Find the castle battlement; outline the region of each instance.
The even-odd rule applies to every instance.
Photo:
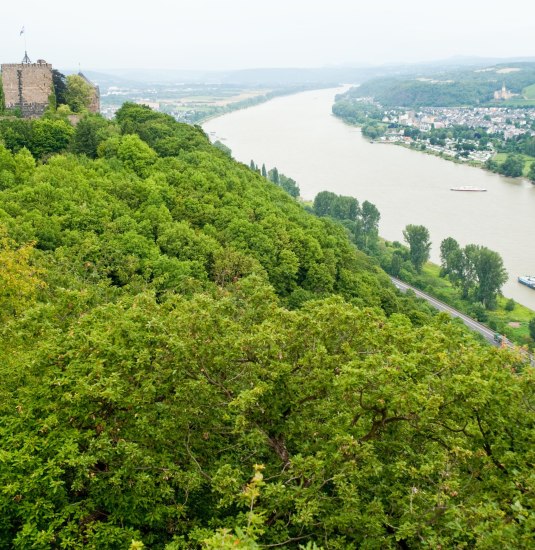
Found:
[[[2,83],[4,94],[4,99],[6,108],[19,108],[23,116],[28,118],[40,116],[44,113],[49,103],[49,99],[54,90],[53,86],[52,69],[52,65],[47,63],[43,60],[40,60],[36,63],[9,63],[1,65],[2,79]]]
[[[49,104],[50,98],[54,93],[53,74],[52,64],[48,63],[42,58],[33,63],[29,62],[15,63],[5,63],[0,66],[5,105],[7,109],[19,108],[23,117],[30,118],[42,116]],[[99,88],[95,85],[80,72],[80,77],[92,87],[91,103],[88,111],[98,113],[100,110],[100,95]],[[29,59],[26,54],[25,59]]]
[[[0,66],[3,68],[20,68],[24,67],[27,70],[33,68],[41,68],[46,67],[52,70],[52,65],[43,61],[42,62],[30,63],[5,63]]]

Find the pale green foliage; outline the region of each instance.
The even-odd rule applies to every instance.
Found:
[[[79,113],[87,110],[91,102],[91,98],[93,93],[93,88],[80,76],[75,74],[67,76],[67,88],[65,94],[66,103],[74,113]]]
[[[236,534],[234,534],[225,529],[221,529],[213,536],[203,541],[203,548],[211,550],[230,550],[234,549],[241,550],[256,550],[260,548],[256,542],[250,538],[239,529],[236,529]]]
[[[11,239],[7,235],[6,229],[0,225],[0,321],[5,322],[11,317],[19,314],[27,308],[34,300],[38,289],[45,285],[40,277],[41,271],[31,265],[31,257],[34,243],[29,243],[19,246]]]
[[[67,148],[74,133],[74,129],[67,121],[59,120],[42,119],[34,122],[33,127],[32,149],[37,157],[41,157],[50,154],[62,151]]]
[[[144,142],[136,135],[126,135],[121,138],[120,144],[117,150],[117,157],[123,162],[125,166],[131,169],[141,176],[148,174],[149,169],[156,160],[157,156],[155,152]]]

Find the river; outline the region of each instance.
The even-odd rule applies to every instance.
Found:
[[[212,119],[204,124],[205,131],[231,148],[234,158],[247,164],[252,158],[259,166],[264,162],[268,170],[275,165],[280,171],[298,182],[303,198],[312,199],[322,189],[356,197],[361,202],[367,200],[375,204],[381,212],[380,233],[385,239],[402,241],[402,230],[408,224],[422,224],[429,229],[432,241],[431,259],[439,264],[440,242],[450,235],[463,246],[469,243],[484,245],[502,254],[510,278],[503,288],[504,294],[535,310],[535,291],[516,282],[519,275],[535,275],[535,187],[526,180],[505,178],[478,168],[463,165],[391,144],[373,144],[362,136],[359,129],[345,124],[330,113],[335,95],[344,89],[328,89],[307,92],[275,99],[260,105]],[[487,188],[487,193],[453,192],[449,188],[467,185]]]

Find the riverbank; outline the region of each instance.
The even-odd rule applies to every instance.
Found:
[[[472,301],[463,297],[459,288],[454,286],[447,278],[441,277],[441,267],[433,262],[427,262],[424,266],[421,273],[417,273],[409,260],[409,249],[399,243],[392,243],[380,237],[376,239],[376,244],[371,246],[367,254],[372,258],[390,275],[442,302],[459,312],[485,326],[487,339],[489,334],[492,342],[494,335],[500,342],[505,336],[505,341],[534,350],[535,340],[530,336],[529,323],[535,318],[535,311],[527,307],[517,303],[512,299],[498,294],[494,309],[485,309],[481,303]],[[332,218],[335,223],[339,224],[346,229],[349,238],[358,248],[358,241],[348,225],[349,217],[345,221]],[[315,201],[299,201],[309,212],[319,215],[315,208]],[[394,255],[399,261],[395,270],[393,259]],[[322,209],[326,208],[326,198],[321,201]]]
[[[523,162],[522,174],[517,176],[511,175],[501,174],[499,170],[489,168],[486,161],[491,161],[491,165],[498,167],[506,161],[509,154],[501,152],[495,153],[485,161],[478,160],[467,157],[463,157],[450,150],[439,151],[431,149],[427,143],[416,140],[405,141],[384,139],[385,136],[381,136],[370,139],[370,143],[385,145],[396,145],[413,151],[425,153],[457,164],[479,168],[491,173],[495,173],[505,175],[514,179],[525,179],[535,185],[535,180],[530,178],[530,172],[532,165],[535,165],[535,157],[523,154],[513,154]],[[363,137],[370,138],[363,131],[363,124],[351,122],[341,116],[333,114],[339,119],[349,126],[360,129],[362,133]]]
[[[278,97],[282,97],[296,94],[308,91],[318,90],[332,88],[332,84],[328,85],[301,86],[277,90],[273,90],[265,94],[256,96],[245,100],[232,103],[220,108],[220,110],[198,120],[196,124],[201,125],[219,117],[241,110],[260,105]]]
[[[407,280],[404,276],[401,279],[451,306],[485,325],[498,334],[503,335],[512,342],[521,346],[528,346],[534,350],[534,343],[530,337],[529,328],[529,323],[535,316],[535,311],[504,296],[498,297],[496,310],[486,310],[461,298],[459,292],[447,279],[440,277],[440,266],[429,261],[423,268],[422,273]]]
[[[535,292],[517,283],[517,276],[535,273],[535,255],[528,253],[532,248],[532,237],[535,233],[535,187],[524,180],[515,180],[459,163],[446,163],[433,155],[410,154],[404,147],[381,147],[364,138],[358,129],[344,123],[330,112],[334,96],[345,88],[339,88],[309,92],[278,98],[253,108],[238,111],[212,120],[202,126],[213,138],[223,140],[236,159],[248,165],[253,158],[258,165],[274,166],[298,181],[303,199],[312,200],[320,191],[329,190],[341,195],[356,197],[361,203],[366,200],[375,204],[381,213],[379,233],[391,242],[403,240],[402,231],[408,223],[423,225],[429,229],[432,241],[431,260],[440,264],[440,241],[453,236],[463,247],[470,242],[500,252],[510,279],[502,288],[505,295],[535,310]],[[487,193],[452,193],[450,187],[472,186],[489,189]],[[509,214],[514,213],[514,224]]]
[[[431,150],[427,148],[423,149],[417,146],[418,145],[413,143],[393,142],[389,141],[373,140],[374,144],[389,145],[395,145],[403,147],[412,151],[420,152],[446,160],[448,160],[454,163],[466,166],[470,166],[483,169],[489,172],[493,172],[487,169],[484,163],[476,160],[466,160],[439,152]],[[344,121],[347,124],[349,124],[354,127],[360,128],[360,126],[348,123]]]

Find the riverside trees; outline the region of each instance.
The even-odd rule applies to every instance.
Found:
[[[421,225],[408,224],[403,231],[404,240],[408,243],[410,260],[417,272],[421,272],[423,265],[429,260],[431,244],[429,232],[427,228]]]
[[[376,206],[368,201],[364,201],[361,206],[355,197],[338,195],[328,191],[322,191],[315,196],[313,207],[316,215],[322,217],[332,217],[333,219],[341,221],[350,233],[354,242],[361,249],[369,253],[375,253],[379,237],[378,230],[380,218],[380,213]]]
[[[470,244],[462,249],[454,238],[448,238],[441,242],[441,255],[442,275],[447,276],[452,283],[461,289],[464,298],[470,298],[474,301],[479,301],[488,309],[493,308],[501,288],[508,278],[501,256],[496,252],[482,246]]]

